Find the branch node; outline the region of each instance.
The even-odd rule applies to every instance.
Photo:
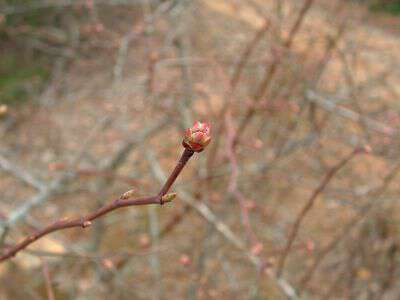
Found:
[[[161,204],[167,203],[168,202],[172,202],[172,200],[174,200],[176,198],[177,194],[175,193],[169,193],[161,197]]]
[[[38,231],[20,242],[14,245],[8,250],[2,253],[3,249],[0,249],[0,263],[10,258],[15,256],[18,252],[23,250],[31,244],[44,236],[53,232],[69,228],[78,227],[85,228],[92,225],[92,221],[113,211],[119,208],[138,205],[149,205],[158,203],[162,205],[166,202],[170,202],[176,197],[176,193],[167,193],[177,178],[188,161],[195,152],[200,152],[207,146],[210,141],[210,126],[204,123],[196,122],[193,127],[188,130],[184,139],[185,145],[185,149],[180,159],[157,196],[132,199],[128,201],[123,201],[128,199],[135,195],[135,190],[131,189],[123,194],[117,199],[106,204],[89,214],[75,219],[63,218]]]

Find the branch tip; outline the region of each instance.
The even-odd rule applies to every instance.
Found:
[[[206,146],[210,143],[211,139],[211,127],[209,124],[196,121],[192,127],[186,129],[183,141],[182,143],[185,148],[191,150],[195,152],[199,152],[203,151]]]

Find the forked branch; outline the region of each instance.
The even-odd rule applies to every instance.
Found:
[[[330,182],[338,172],[340,170],[354,157],[358,154],[364,153],[368,153],[372,150],[367,146],[366,147],[353,149],[354,150],[340,161],[328,171],[316,189],[312,193],[303,207],[297,216],[295,221],[292,227],[285,247],[282,253],[278,262],[277,271],[277,277],[281,276],[284,269],[286,260],[291,250],[293,243],[296,238],[303,220],[314,205],[316,199],[325,189]]]
[[[19,252],[42,237],[54,232],[69,228],[78,227],[85,228],[90,226],[93,221],[113,211],[123,207],[142,205],[157,204],[162,205],[167,202],[171,202],[177,194],[168,192],[190,158],[193,156],[194,152],[201,152],[210,140],[210,129],[208,125],[204,123],[196,122],[193,127],[187,129],[183,142],[184,150],[176,166],[157,195],[148,197],[129,199],[135,194],[132,190],[125,193],[119,198],[112,201],[93,212],[81,217],[73,218],[64,218],[57,221],[42,229],[37,231],[25,238],[20,242],[13,246],[7,248],[0,256],[0,263],[13,257]]]

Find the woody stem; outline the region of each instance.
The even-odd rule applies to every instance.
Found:
[[[187,148],[185,148],[185,149],[176,165],[174,169],[161,189],[158,195],[160,198],[160,204],[162,205],[163,203],[162,196],[164,196],[169,190],[190,158],[193,156],[194,153],[195,152]]]

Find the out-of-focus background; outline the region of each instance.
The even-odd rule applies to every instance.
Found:
[[[0,251],[4,252],[27,235],[60,218],[78,216],[92,211],[134,186],[140,195],[155,195],[182,152],[181,141],[184,128],[199,120],[211,122],[213,140],[205,151],[195,155],[172,188],[179,196],[170,205],[125,208],[106,215],[85,229],[69,229],[48,235],[0,266],[0,299],[400,299],[400,227],[398,171],[400,167],[399,147],[400,103],[400,2],[396,0],[346,1],[308,0],[1,0],[0,9]]]

